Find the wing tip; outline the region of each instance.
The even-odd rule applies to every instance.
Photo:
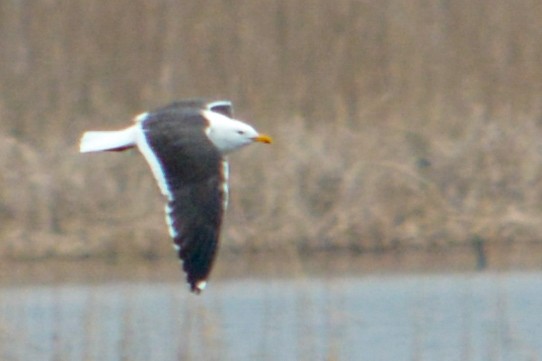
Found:
[[[191,290],[194,294],[199,295],[205,288],[207,284],[206,280],[201,280],[194,283],[191,283]]]

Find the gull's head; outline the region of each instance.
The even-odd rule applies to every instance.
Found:
[[[268,144],[272,142],[272,138],[266,135],[258,133],[253,127],[243,122],[228,117],[222,114],[208,110],[203,110],[203,116],[209,121],[209,125],[206,130],[206,134],[215,146],[224,154],[225,154],[255,142],[259,142]]]

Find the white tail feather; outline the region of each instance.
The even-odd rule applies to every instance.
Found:
[[[80,142],[80,153],[113,150],[120,150],[134,146],[136,143],[136,126],[132,126],[123,130],[113,131],[89,131],[84,133]]]

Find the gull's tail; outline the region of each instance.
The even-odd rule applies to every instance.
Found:
[[[84,133],[80,141],[80,153],[103,151],[122,151],[134,147],[136,144],[136,126],[132,126],[123,130],[113,131],[89,131]]]

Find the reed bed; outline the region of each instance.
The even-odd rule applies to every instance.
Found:
[[[76,1],[61,5],[58,1],[10,2],[0,5],[0,22],[3,31],[0,76],[0,249],[3,256],[16,258],[136,255],[153,258],[171,251],[162,215],[162,200],[143,160],[134,152],[82,156],[77,153],[78,136],[86,129],[123,127],[135,114],[179,98],[201,96],[233,99],[238,115],[276,138],[272,147],[252,147],[232,156],[232,198],[224,227],[223,248],[233,251],[296,251],[343,250],[357,252],[453,246],[474,243],[539,243],[542,229],[540,147],[542,69],[538,61],[542,53],[539,22],[542,7],[537,1],[503,1],[403,2],[390,0],[371,3],[357,0],[317,1],[308,9],[303,1],[191,1],[179,3],[165,1],[125,0],[107,4]]]

